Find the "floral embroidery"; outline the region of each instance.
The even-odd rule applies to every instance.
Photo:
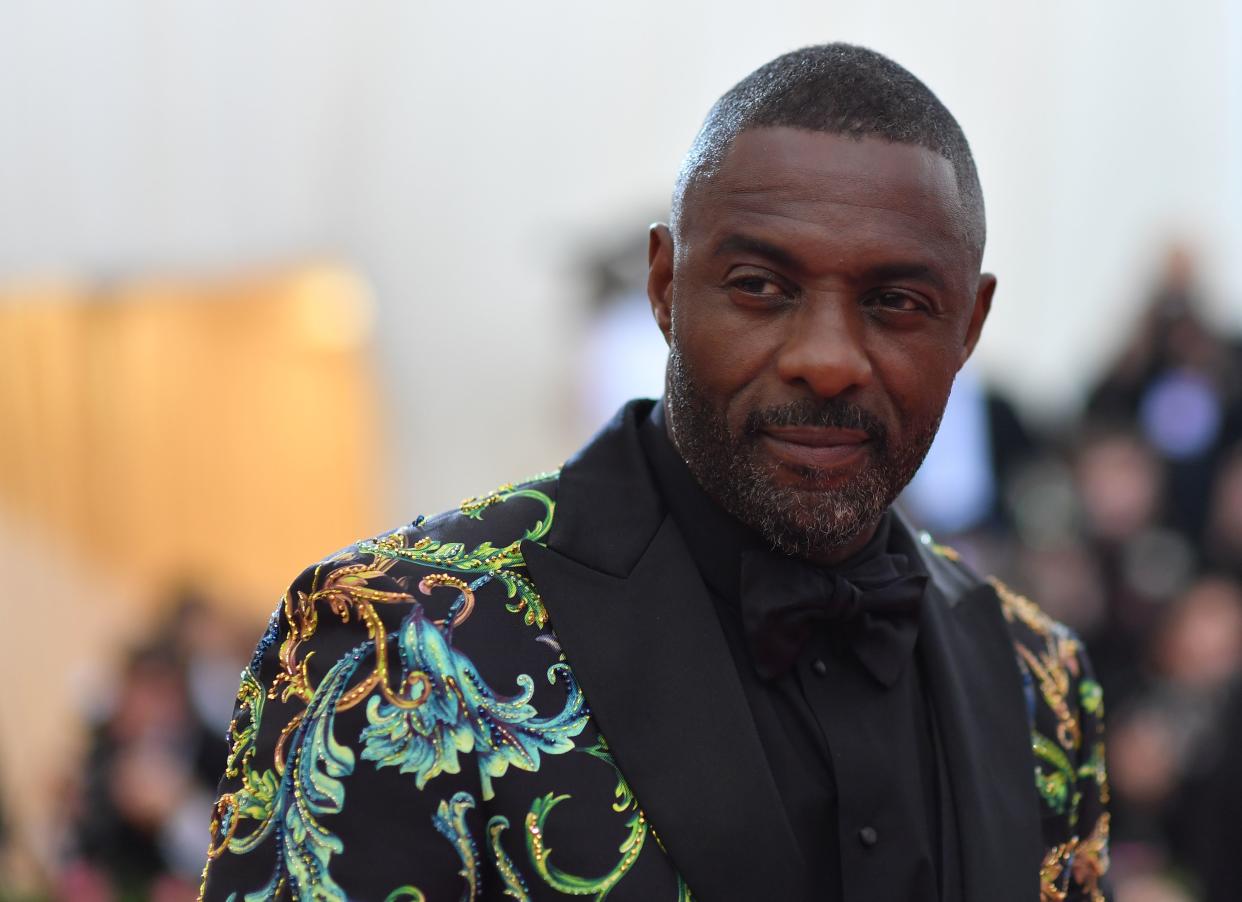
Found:
[[[525,565],[520,549],[521,541],[538,541],[546,535],[551,526],[556,503],[545,493],[525,486],[518,487],[508,484],[484,496],[463,501],[460,508],[462,514],[471,519],[481,519],[484,511],[495,505],[519,498],[533,499],[544,507],[545,514],[519,538],[498,549],[490,541],[481,543],[468,552],[463,544],[436,540],[424,536],[407,548],[400,533],[378,540],[360,543],[359,551],[407,561],[455,573],[481,575],[471,587],[476,590],[493,578],[504,585],[509,598],[517,600],[506,606],[509,611],[523,614],[525,623],[542,629],[547,623],[547,613],[540,597],[527,577],[517,570]]]
[[[1109,816],[1103,809],[1109,798],[1102,731],[1103,705],[1101,686],[1083,671],[1081,643],[1070,631],[1044,614],[1034,603],[993,579],[1005,619],[1014,627],[1024,627],[1033,641],[1015,637],[1015,648],[1028,694],[1028,709],[1032,718],[1032,741],[1037,789],[1048,811],[1063,818],[1070,839],[1049,847],[1041,867],[1041,902],[1065,902],[1075,889],[1089,902],[1104,902],[1100,882],[1108,867]],[[1050,736],[1036,716],[1036,711],[1050,712],[1054,726]],[[1092,831],[1085,840],[1078,832],[1081,823]],[[1033,692],[1038,691],[1042,705],[1036,705]]]
[[[562,893],[573,895],[593,895],[601,902],[633,865],[641,851],[648,832],[647,821],[626,781],[616,766],[605,741],[601,738],[597,744],[580,750],[607,763],[616,770],[617,783],[613,810],[619,813],[631,813],[626,823],[629,833],[619,847],[622,857],[611,871],[598,878],[585,878],[566,873],[549,862],[553,850],[546,837],[546,822],[552,810],[571,796],[549,793],[534,801],[526,818],[526,832],[528,853],[537,874],[551,887]]]
[[[561,713],[541,720],[530,702],[534,692],[534,681],[526,674],[518,675],[519,695],[502,699],[485,683],[471,661],[452,647],[441,628],[427,621],[417,605],[404,622],[400,640],[404,673],[426,675],[430,689],[416,706],[393,704],[372,695],[366,709],[369,725],[362,731],[363,758],[413,774],[419,789],[440,772],[459,773],[458,753],[475,753],[486,800],[493,797],[492,779],[502,777],[510,765],[529,771],[538,770],[540,753],[559,754],[573,749],[572,738],[582,731],[588,718],[583,697],[566,664],[552,664],[547,673],[550,684],[562,679],[568,687],[568,698]]]
[[[498,548],[486,540],[467,553],[464,545],[423,537],[409,545],[406,530],[360,544],[317,565],[306,589],[290,589],[280,607],[286,629],[277,651],[278,671],[267,689],[259,673],[268,649],[278,641],[281,623],[275,616],[242,680],[232,730],[225,779],[240,780],[240,787],[221,796],[213,818],[209,865],[226,853],[247,854],[272,838],[276,862],[267,884],[243,897],[248,902],[289,893],[298,899],[343,900],[347,895],[331,874],[330,860],[344,851],[344,842],[324,824],[346,808],[346,783],[357,765],[354,749],[337,738],[336,716],[364,702],[367,723],[356,740],[363,760],[411,774],[419,790],[440,773],[460,773],[459,754],[471,754],[479,769],[483,799],[493,797],[492,783],[510,768],[537,771],[541,754],[565,754],[589,720],[586,701],[563,660],[547,668],[548,683],[563,685],[567,697],[559,713],[542,718],[532,703],[535,685],[529,674],[516,675],[517,695],[499,696],[452,640],[475,611],[478,591],[493,580],[505,587],[509,611],[522,614],[527,625],[546,626],[546,610],[522,569],[521,541],[542,539],[550,527],[555,506],[549,495],[530,487],[510,485],[461,506],[467,519],[482,520],[485,511],[518,498],[536,501],[543,511],[520,538]],[[480,860],[464,818],[476,804],[470,793],[459,792],[442,803],[432,819],[434,828],[453,843],[461,859],[467,899],[477,898]],[[334,663],[316,686],[310,665],[317,651],[306,648],[318,637],[322,615],[359,626],[366,638]],[[259,768],[257,742],[267,702],[302,703],[278,731],[269,768]],[[443,588],[455,597],[443,618],[431,619],[421,598]],[[422,900],[423,892],[412,884],[392,891],[388,900]],[[380,613],[386,609],[403,614],[399,627],[391,632]],[[513,867],[509,890],[521,889],[521,878]]]
[[[1077,837],[1049,849],[1040,868],[1041,892],[1040,902],[1066,902],[1070,897],[1069,881],[1071,877],[1087,902],[1105,902],[1106,898],[1101,887],[1101,881],[1109,866],[1108,848],[1109,816],[1106,812],[1099,819],[1091,835],[1082,841]]]
[[[529,902],[529,891],[526,883],[516,866],[501,844],[501,835],[509,826],[509,820],[502,815],[495,815],[488,821],[487,830],[495,865],[505,887],[505,895],[521,902]]]
[[[459,872],[466,884],[466,891],[462,897],[463,902],[473,902],[477,899],[480,888],[480,879],[478,863],[478,850],[471,832],[465,822],[465,813],[475,807],[475,799],[468,792],[457,792],[449,801],[441,801],[435,814],[432,819],[434,828],[453,844],[462,862],[462,867]]]
[[[486,868],[507,898],[529,902],[528,877],[557,893],[603,900],[631,870],[646,846],[663,849],[604,741],[592,728],[585,698],[548,623],[547,610],[525,571],[521,542],[546,538],[555,512],[554,498],[529,482],[465,500],[457,513],[363,542],[320,563],[287,593],[242,678],[235,718],[230,728],[225,791],[216,804],[208,863],[265,849],[272,863],[263,885],[243,895],[245,902],[284,896],[329,902],[347,898],[332,867],[349,834],[333,832],[360,762],[407,777],[414,791],[445,775],[460,775],[433,811],[425,808],[418,818],[451,844],[459,861],[465,901],[481,898]],[[1103,695],[1088,671],[1079,640],[1028,600],[993,581],[1012,638],[1030,715],[1035,784],[1042,804],[1047,853],[1041,867],[1041,902],[1104,901],[1100,883],[1108,867],[1108,792],[1102,735]],[[565,843],[574,833],[550,824],[556,809],[576,796],[552,791],[534,797],[520,825],[526,858],[516,861],[505,847],[510,819],[492,811],[482,833],[471,831],[477,796],[456,787],[474,779],[485,811],[496,797],[495,783],[513,771],[538,772],[547,756],[565,755],[590,728],[578,749],[612,768],[615,778],[613,810],[625,824],[615,863],[601,876],[580,876],[553,864],[555,838]],[[550,710],[538,710],[535,680],[526,672],[484,675],[456,642],[500,591],[504,590],[503,610],[520,615],[532,648],[556,656],[543,672],[558,701]],[[530,513],[512,540],[452,541],[451,528],[489,522],[495,511]],[[407,883],[389,892],[384,902],[427,902],[421,887]],[[956,562],[956,551],[922,539],[939,557]],[[687,884],[676,874],[677,902],[692,900]],[[335,630],[320,630],[325,616]],[[504,682],[517,690],[503,695]]]

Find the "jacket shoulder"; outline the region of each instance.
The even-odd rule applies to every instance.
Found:
[[[535,475],[522,481],[506,483],[481,495],[464,498],[456,507],[430,517],[419,516],[406,527],[435,538],[449,539],[469,535],[485,524],[487,531],[492,532],[507,525],[529,525],[536,538],[542,538],[551,526],[560,474],[560,469]],[[532,512],[544,515],[532,523],[528,523]]]
[[[957,552],[950,547],[937,544],[926,532],[918,539],[930,553],[924,556],[933,580],[951,596],[960,599],[980,596],[998,605],[1014,649],[1026,692],[1028,714],[1033,724],[1038,727],[1041,713],[1052,712],[1058,718],[1057,733],[1074,752],[1078,750],[1081,731],[1076,724],[1083,717],[1102,718],[1102,693],[1092,671],[1083,642],[1074,630],[1050,616],[1033,601],[994,576],[982,577],[963,562]]]
[[[1027,648],[1046,647],[1050,641],[1058,643],[1061,654],[1078,658],[1083,654],[1083,647],[1080,639],[1074,631],[1049,615],[1034,601],[1010,587],[994,575],[986,580],[996,592],[1004,617],[1016,644]]]
[[[457,894],[462,874],[475,872],[480,836],[467,827],[466,813],[496,797],[495,785],[514,773],[537,773],[545,760],[590,744],[586,702],[552,635],[540,597],[525,572],[522,543],[542,540],[554,518],[556,474],[548,474],[472,498],[449,511],[352,544],[304,569],[286,591],[242,678],[211,835],[202,897],[223,900],[242,887],[253,897],[394,898],[398,887],[417,885],[420,898]],[[403,856],[373,857],[369,850],[388,842],[389,811],[401,811]]]
[[[431,516],[418,516],[405,525],[351,545],[329,558],[334,561],[352,553],[371,554],[403,548],[418,552],[401,556],[411,561],[441,567],[446,563],[466,568],[507,565],[508,557],[495,557],[492,551],[514,550],[524,540],[541,541],[553,523],[560,470],[540,474],[519,482],[507,483],[483,494],[463,499],[458,506]]]
[[[925,550],[924,561],[934,582],[940,586],[950,598],[961,599],[987,589],[986,596],[994,596],[1021,661],[1030,653],[1046,653],[1054,645],[1057,658],[1063,658],[1071,675],[1076,676],[1079,668],[1073,662],[1085,659],[1082,642],[1073,630],[1048,615],[1035,602],[1011,588],[995,576],[982,577],[962,560],[957,551],[948,546],[939,544],[926,531],[918,534],[918,540]]]
[[[412,589],[434,572],[433,584],[442,585],[498,580],[516,591],[524,565],[520,544],[524,541],[543,541],[554,519],[560,470],[538,474],[520,482],[507,483],[481,495],[464,498],[458,506],[431,516],[419,515],[406,524],[346,546],[303,569],[290,586],[286,597],[319,592],[330,574],[348,575],[354,587],[380,574],[390,583]],[[541,610],[526,610],[528,624],[535,618],[541,628],[547,619]],[[520,597],[534,603],[533,591]]]

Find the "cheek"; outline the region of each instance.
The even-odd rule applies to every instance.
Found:
[[[718,400],[728,402],[751,385],[763,371],[774,350],[767,330],[724,301],[700,297],[685,301],[674,307],[672,322],[672,336],[685,364],[698,383]]]
[[[887,355],[878,365],[880,381],[898,419],[897,428],[904,433],[920,431],[938,419],[944,409],[956,372],[957,358],[949,348],[924,348],[912,348]]]

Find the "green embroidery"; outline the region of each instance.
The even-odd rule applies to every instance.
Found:
[[[283,863],[296,898],[311,900],[344,900],[347,896],[331,877],[328,866],[331,856],[343,852],[343,842],[319,823],[319,816],[339,813],[344,809],[345,793],[341,778],[352,774],[355,761],[353,751],[334,740],[333,729],[336,705],[357,668],[357,659],[347,655],[334,665],[317,689],[298,732],[280,789],[280,803],[284,810]],[[247,900],[265,898],[262,894],[252,894]]]
[[[462,542],[443,542],[425,537],[407,547],[386,539],[363,542],[358,545],[360,552],[402,560],[428,567],[460,574],[475,575],[485,578],[471,587],[477,588],[489,579],[494,579],[505,587],[508,598],[517,600],[505,606],[512,613],[522,613],[525,624],[543,628],[549,619],[540,597],[527,577],[515,570],[526,565],[520,549],[522,541],[538,541],[546,536],[551,527],[556,503],[545,493],[529,488],[504,487],[478,499],[469,499],[462,503],[462,512],[470,518],[481,520],[486,508],[518,498],[532,499],[542,505],[544,513],[520,538],[498,549],[488,540],[468,551]]]
[[[1102,802],[1106,804],[1109,798],[1109,793],[1104,741],[1100,740],[1092,745],[1090,756],[1078,767],[1078,776],[1080,780],[1089,780],[1095,783]]]
[[[265,696],[263,688],[251,670],[247,669],[243,674],[239,697],[242,707],[249,710],[250,718],[246,725],[234,733],[234,743],[226,767],[226,776],[236,777],[240,765],[244,786],[235,796],[237,813],[242,817],[264,822],[268,821],[273,811],[279,786],[279,778],[273,770],[257,771],[251,766],[256,750],[253,745],[262,718]],[[241,853],[254,847],[256,841],[252,838],[231,844],[231,850]]]
[[[621,813],[632,807],[637,810],[637,801],[631,789],[618,769],[606,740],[601,734],[594,745],[581,748],[582,752],[605,762],[615,771],[617,778],[617,785],[615,789],[616,802],[612,806],[614,811]]]
[[[536,682],[529,674],[517,674],[513,696],[499,695],[451,642],[475,609],[475,592],[490,581],[505,586],[509,611],[521,614],[526,625],[546,627],[547,612],[524,570],[521,542],[543,540],[550,528],[556,504],[549,495],[528,486],[505,488],[462,504],[462,516],[482,521],[491,507],[515,500],[540,505],[519,539],[499,547],[488,540],[473,546],[424,537],[407,546],[408,530],[389,534],[321,563],[304,591],[296,586],[283,599],[283,631],[274,624],[260,646],[262,652],[279,641],[277,677],[265,688],[255,663],[243,674],[226,773],[241,786],[218,803],[211,855],[250,852],[272,838],[275,863],[266,885],[243,896],[249,902],[285,895],[317,902],[340,902],[347,896],[329,872],[335,856],[345,853],[345,841],[323,825],[346,807],[346,779],[355,772],[356,756],[412,775],[419,790],[438,774],[460,772],[464,753],[480,775],[483,800],[493,798],[492,781],[513,768],[538,771],[542,755],[569,752],[590,718],[584,697],[563,657],[545,672],[550,685],[560,684],[567,694],[562,709],[542,718],[532,704]],[[615,867],[601,877],[581,877],[561,870],[552,863],[543,833],[552,810],[570,796],[550,794],[534,799],[525,820],[527,851],[542,882],[562,892],[603,899],[632,868],[651,829],[602,739],[584,750],[616,771],[613,810],[623,816],[626,832]],[[454,847],[461,861],[462,902],[481,897],[480,851],[466,824],[477,798],[460,791],[440,803],[430,822]],[[332,666],[316,687],[308,664],[322,615],[366,631],[361,642]],[[510,820],[497,813],[487,823],[487,847],[508,899],[530,902],[527,880],[502,843]],[[258,736],[267,699],[304,704],[279,731],[269,769],[256,768]],[[368,720],[359,735],[357,752],[335,740],[336,714],[359,705]],[[424,595],[450,587],[457,597],[442,619],[433,620],[413,588]],[[384,902],[427,902],[421,888],[409,883],[389,892]],[[396,631],[389,631],[381,609],[399,604],[404,617]],[[421,578],[402,569],[403,561],[428,570]],[[679,877],[678,901],[691,902],[691,893]],[[247,835],[237,827],[247,819],[259,825]]]
[[[279,788],[279,778],[271,768],[261,772],[251,770],[247,771],[243,788],[235,797],[237,802],[236,814],[240,817],[260,821],[260,828],[246,838],[235,838],[229,845],[229,851],[240,854],[250,851],[266,836],[267,826],[270,822]]]
[[[1079,695],[1082,707],[1087,713],[1097,717],[1103,717],[1103,689],[1097,681],[1090,679],[1083,679],[1079,686]]]
[[[1056,813],[1063,814],[1066,809],[1070,788],[1074,779],[1073,768],[1061,747],[1041,734],[1032,733],[1032,747],[1037,759],[1052,766],[1054,770],[1049,774],[1037,763],[1035,774],[1037,787],[1045,801]]]
[[[465,813],[475,807],[475,801],[469,793],[461,791],[456,793],[447,801],[441,801],[432,820],[435,829],[453,844],[462,862],[462,868],[458,871],[466,883],[466,889],[462,896],[462,902],[473,902],[478,897],[479,887],[479,876],[477,848],[465,822]]]
[[[408,902],[425,902],[426,897],[420,889],[407,885],[394,890],[385,898],[384,902],[403,902],[403,900],[408,900]]]
[[[622,857],[610,872],[598,878],[584,878],[567,873],[552,865],[549,860],[553,850],[546,840],[546,822],[552,810],[569,796],[550,793],[534,800],[526,818],[527,850],[536,873],[551,887],[559,892],[574,895],[593,895],[600,902],[631,868],[641,851],[649,829],[644,814],[639,808],[631,790],[616,765],[602,737],[596,745],[581,750],[606,762],[616,770],[617,784],[615,791],[616,801],[612,807],[618,813],[631,812],[626,824],[629,834],[619,847]]]
[[[262,718],[266,695],[252,668],[248,667],[242,674],[238,698],[239,713],[230,726],[232,740],[226,764],[225,776],[231,778],[242,777],[242,787],[235,792],[224,794],[217,803],[211,826],[212,839],[207,858],[212,861],[225,851],[241,854],[251,851],[267,838],[275,822],[275,809],[280,783],[278,775],[271,769],[260,771],[252,767],[256,750],[254,744]],[[242,819],[260,821],[259,826],[248,835],[239,837],[236,833]]]
[[[950,546],[940,544],[936,542],[929,532],[924,531],[920,533],[918,537],[921,544],[927,547],[931,552],[940,557],[953,562],[960,562],[960,555],[955,549]]]
[[[558,754],[573,750],[573,740],[589,721],[584,698],[567,664],[556,663],[547,670],[548,683],[565,682],[568,695],[563,709],[554,716],[540,719],[533,704],[534,680],[524,673],[516,677],[520,692],[509,699],[498,695],[481,677],[470,659],[450,645],[442,629],[427,620],[420,605],[414,604],[398,636],[404,675],[425,674],[431,689],[420,704],[412,707],[371,696],[366,707],[368,724],[359,736],[365,747],[361,756],[382,766],[397,766],[402,773],[413,773],[419,790],[438,773],[460,773],[459,753],[475,752],[482,783],[483,800],[493,798],[492,779],[502,777],[510,766],[529,771],[538,770],[541,754]]]
[[[232,837],[237,825],[236,817],[218,826],[213,821],[213,834],[222,827],[226,837],[208,853],[215,858],[226,849],[239,854],[251,851],[272,831],[276,834],[276,863],[267,885],[244,896],[245,902],[262,902],[281,895],[290,883],[293,897],[318,902],[340,902],[347,897],[329,873],[330,856],[343,852],[343,842],[320,824],[319,817],[342,812],[346,795],[340,778],[353,773],[354,753],[334,739],[333,732],[335,711],[346,687],[358,668],[358,653],[344,657],[333,666],[314,693],[306,710],[285,729],[293,734],[291,755],[276,786],[271,770],[258,776],[264,792],[270,792],[270,801],[261,799],[251,805],[239,794],[226,794],[217,805],[218,816],[222,821],[224,813],[250,812],[265,816],[262,826],[243,840]],[[248,692],[243,675],[243,694]]]
[[[504,850],[501,844],[501,833],[510,827],[508,819],[497,814],[490,819],[487,826],[489,842],[496,868],[504,883],[505,889],[504,894],[520,902],[529,902],[529,894],[526,883],[510,857]]]
[[[265,698],[264,689],[252,669],[248,668],[242,672],[237,701],[239,712],[247,715],[244,724],[240,726],[236,718],[231,725],[232,745],[226,763],[225,776],[231,778],[237,777],[240,763],[244,768],[244,762],[254,755],[253,742],[257,734],[262,717]]]
[[[484,495],[463,500],[459,507],[460,511],[473,519],[482,520],[482,511],[495,504],[504,502],[514,497],[537,497],[537,500],[547,501],[547,495],[523,487],[558,478],[561,470],[557,470],[541,473],[516,483],[508,483]],[[551,517],[551,509],[549,506],[547,527],[550,527]]]

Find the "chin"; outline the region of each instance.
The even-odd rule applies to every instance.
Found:
[[[842,478],[834,474],[827,484],[786,483],[769,481],[760,491],[746,493],[735,499],[735,515],[753,527],[772,544],[786,553],[807,557],[828,554],[853,542],[863,530],[877,520],[888,507],[887,495],[864,480]]]
[[[837,493],[848,494],[851,488],[858,482],[859,474],[856,470],[842,473],[839,469],[825,470],[810,469],[782,466],[777,468],[772,483],[774,489],[814,494]]]

